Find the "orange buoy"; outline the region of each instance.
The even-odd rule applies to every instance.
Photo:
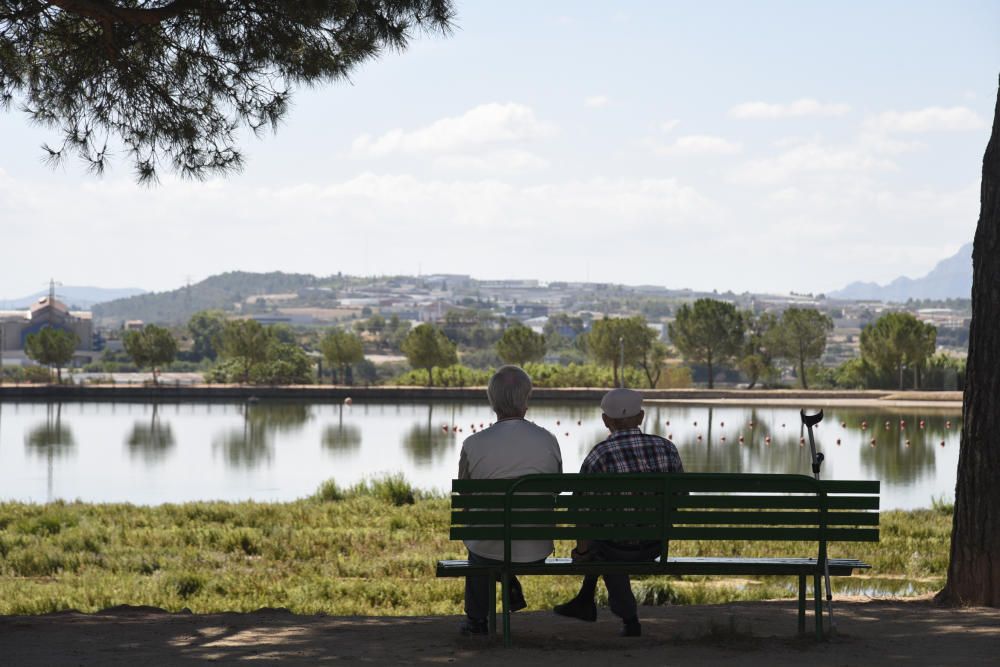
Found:
[[[725,436],[721,436],[720,440],[722,441],[720,442],[724,442],[726,441],[726,437]]]
[[[578,427],[579,426],[581,425],[581,421],[579,419],[577,422]]]
[[[941,441],[940,444],[941,447],[944,447],[945,445],[945,441]]]
[[[344,404],[347,405],[352,405],[353,402],[351,397],[346,397],[344,400]]]
[[[565,436],[567,437],[569,436],[569,432],[565,432]]]
[[[874,438],[872,438],[870,442],[872,447],[875,447],[876,445],[876,439]]]
[[[697,426],[698,422],[696,421],[694,421],[693,424],[695,426]]]
[[[910,443],[911,444],[909,439],[908,438],[905,442],[905,446],[908,447],[910,447]]]
[[[668,419],[665,423],[666,426],[670,426],[670,422]]]
[[[556,424],[557,426],[561,424],[560,420],[556,420]]]
[[[700,441],[702,440],[702,435],[699,434],[697,437],[697,440]]]
[[[842,428],[846,428],[846,423],[847,422],[843,421],[841,423]]]
[[[841,440],[839,439],[836,440],[836,445],[839,446],[841,445]]]
[[[725,422],[723,421],[721,422],[720,423],[720,427],[724,427],[725,426]]]
[[[945,428],[948,429],[952,428],[951,427],[951,420],[947,420],[945,424]]]

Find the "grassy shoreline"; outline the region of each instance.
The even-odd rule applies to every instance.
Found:
[[[37,614],[71,609],[92,612],[119,605],[146,605],[177,611],[186,608],[194,612],[251,611],[264,607],[282,607],[301,614],[360,615],[432,615],[462,613],[462,580],[434,578],[435,560],[465,556],[462,544],[448,541],[449,500],[412,491],[404,481],[389,479],[359,485],[345,492],[328,483],[312,498],[285,503],[203,502],[154,506],[57,502],[48,504],[0,503],[0,614]],[[875,566],[867,577],[835,578],[835,589],[843,594],[919,595],[942,587],[948,560],[951,513],[946,505],[929,509],[882,512],[880,543],[832,545],[830,555],[862,558]],[[645,604],[693,604],[792,597],[792,582],[788,579],[741,580],[730,577],[650,577],[633,582],[637,597]],[[578,581],[573,577],[528,577],[524,585],[531,609],[546,609],[574,594]],[[714,543],[701,554],[767,556],[772,549],[765,544]],[[697,555],[707,545],[689,544],[673,548],[674,555]],[[570,545],[559,543],[556,555],[568,555]]]

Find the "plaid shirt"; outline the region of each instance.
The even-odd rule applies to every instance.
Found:
[[[642,433],[638,427],[613,432],[609,438],[597,444],[585,458],[580,469],[580,473],[629,473],[652,472],[683,472],[683,466],[678,452],[673,443],[659,436]]]

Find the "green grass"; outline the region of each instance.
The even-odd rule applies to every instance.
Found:
[[[0,614],[34,614],[70,609],[91,612],[117,605],[150,605],[174,611],[187,608],[197,613],[254,610],[263,607],[285,607],[294,612],[345,615],[413,615],[462,613],[463,581],[434,577],[435,560],[466,556],[462,544],[448,541],[449,500],[415,491],[401,477],[367,481],[345,491],[328,482],[311,498],[283,504],[205,502],[147,507],[120,504],[54,503],[44,505],[0,503]],[[871,576],[833,579],[840,593],[920,594],[941,588],[947,565],[951,517],[943,505],[931,509],[881,514],[881,543],[832,545],[831,556],[854,556],[874,564]],[[638,599],[645,604],[696,604],[793,596],[793,581],[788,578],[749,579],[693,577],[649,577],[632,583]],[[523,583],[531,608],[547,608],[572,596],[579,582],[575,577],[529,577]],[[671,549],[674,555],[789,555],[788,544],[680,543]],[[560,543],[556,554],[568,555],[570,544]]]

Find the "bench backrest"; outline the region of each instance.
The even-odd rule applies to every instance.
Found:
[[[819,558],[825,558],[828,541],[878,541],[879,481],[818,480],[804,475],[697,473],[587,474],[531,475],[516,479],[494,480],[452,480],[451,540],[496,540],[505,542],[505,560],[509,560],[511,540],[544,539],[656,540],[662,544],[661,558],[666,559],[669,543],[684,540],[808,541],[819,544]]]

